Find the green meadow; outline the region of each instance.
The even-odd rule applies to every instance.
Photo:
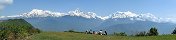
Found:
[[[30,36],[29,40],[176,40],[176,35],[165,35],[151,36],[119,36],[105,35],[96,35],[90,34],[78,33],[64,32],[44,32]]]

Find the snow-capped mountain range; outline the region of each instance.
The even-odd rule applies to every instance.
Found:
[[[72,29],[79,31],[85,31],[91,29],[96,31],[101,30],[107,30],[108,33],[119,32],[126,32],[128,34],[132,34],[142,31],[146,31],[152,27],[154,27],[158,28],[159,32],[163,34],[166,34],[171,33],[176,25],[175,26],[176,21],[175,23],[174,19],[170,18],[160,18],[153,15],[149,13],[143,14],[137,14],[129,11],[125,12],[120,12],[118,11],[108,16],[99,16],[95,14],[97,13],[91,12],[84,12],[78,9],[77,9],[73,11],[69,11],[68,13],[54,12],[46,10],[33,9],[31,12],[25,13],[19,15],[7,16],[0,16],[0,20],[11,19],[22,18],[24,19],[33,25],[33,26],[45,31],[64,31]]]
[[[173,22],[171,23],[175,22],[170,18],[160,18],[153,15],[149,13],[143,14],[136,14],[129,11],[125,12],[120,12],[118,11],[111,15],[107,16],[99,16],[95,14],[97,13],[91,12],[83,12],[78,9],[77,9],[73,11],[69,11],[68,13],[54,12],[46,10],[33,9],[31,12],[26,13],[18,15],[8,16],[0,16],[0,19],[7,18],[26,18],[41,17],[60,17],[68,15],[73,16],[78,16],[86,18],[90,18],[89,19],[91,18],[98,19],[96,18],[104,20],[108,19],[112,19],[125,18],[129,18],[131,20],[135,20],[146,21],[161,22]]]

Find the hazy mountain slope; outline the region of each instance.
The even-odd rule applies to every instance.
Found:
[[[49,11],[45,10],[41,10],[35,9],[30,12],[19,15],[9,16],[1,16],[0,19],[11,19],[22,18],[29,22],[30,23],[34,26],[42,30],[47,31],[63,31],[73,29],[77,31],[85,31],[91,29],[97,31],[102,30],[106,30],[109,32],[107,33],[120,32],[128,32],[126,33],[131,34],[136,33],[142,31],[147,31],[149,28],[154,27],[158,28],[160,33],[163,34],[170,33],[175,26],[175,24],[171,19],[165,18],[160,18],[153,15],[149,13],[145,14],[138,14],[127,11],[128,12],[115,12],[114,14],[107,16],[101,17],[103,16],[99,16],[92,12],[83,12],[78,9],[77,9],[73,11],[69,11],[68,13],[54,12]]]

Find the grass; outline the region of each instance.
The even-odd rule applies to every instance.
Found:
[[[95,35],[88,34],[78,33],[63,32],[42,32],[42,33],[30,36],[29,40],[176,40],[176,35],[166,35],[152,36],[137,37],[135,36],[109,36]]]

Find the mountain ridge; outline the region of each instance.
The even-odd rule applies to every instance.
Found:
[[[125,12],[122,12],[118,11],[108,16],[99,16],[95,14],[97,13],[91,12],[82,12],[81,10],[77,9],[73,11],[69,11],[68,13],[54,12],[46,10],[34,9],[30,12],[18,15],[8,16],[0,16],[0,19],[7,18],[26,18],[41,17],[62,17],[67,15],[72,16],[78,16],[90,19],[92,18],[95,19],[99,19],[103,20],[112,19],[127,18],[131,19],[129,20],[134,20],[147,21],[160,22],[158,23],[163,22],[173,22],[171,19],[167,18],[161,18],[157,17],[150,13],[144,14],[139,14],[133,13],[129,11]]]
[[[77,31],[85,31],[91,29],[97,31],[102,30],[106,30],[109,32],[107,33],[120,32],[126,32],[128,34],[134,34],[141,31],[146,31],[152,27],[154,27],[158,28],[159,32],[165,34],[166,34],[170,33],[175,26],[176,26],[174,22],[173,24],[172,21],[157,17],[149,13],[145,14],[137,14],[129,11],[125,12],[120,12],[118,11],[111,15],[103,17],[101,16],[96,15],[96,13],[90,12],[84,12],[78,9],[77,9],[73,11],[69,11],[68,13],[54,12],[49,11],[45,10],[44,10],[35,9],[30,12],[19,15],[9,16],[1,16],[0,19],[6,18],[9,19],[13,19],[20,18],[24,19],[30,23],[35,27],[40,29],[44,31],[66,31],[72,29],[76,30]],[[163,31],[160,31],[161,30]]]

